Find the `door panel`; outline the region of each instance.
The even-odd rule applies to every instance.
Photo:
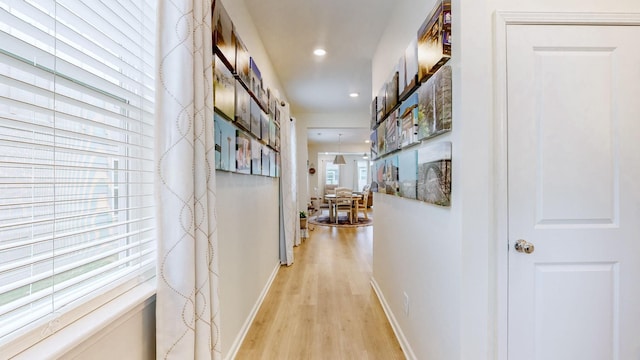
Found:
[[[640,289],[640,115],[640,51],[637,45],[640,29],[633,26],[508,25],[507,29],[508,219],[509,235],[508,356],[514,360],[567,360],[640,359]],[[536,246],[531,254],[516,252],[514,242],[522,238]]]

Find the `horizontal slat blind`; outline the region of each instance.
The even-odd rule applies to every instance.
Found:
[[[154,275],[155,253],[153,191],[153,161],[155,0],[0,0],[0,176],[0,343],[27,331],[104,291],[125,290]]]

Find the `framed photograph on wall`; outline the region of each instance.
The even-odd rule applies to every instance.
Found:
[[[262,86],[262,76],[260,71],[253,57],[250,57],[250,81],[249,88],[250,90],[256,98],[260,99]]]
[[[376,121],[378,125],[382,122],[386,115],[385,111],[385,107],[386,99],[385,101],[386,93],[386,84],[384,84],[382,88],[380,90],[377,97],[376,98]]]
[[[431,78],[421,85],[418,91],[418,102],[419,106],[418,121],[418,140],[430,138],[441,134],[450,131],[452,127],[452,75],[450,66],[443,66]]]
[[[215,53],[220,56],[221,60],[232,73],[235,72],[236,52],[236,37],[233,24],[231,19],[220,1],[214,1],[212,5],[213,6],[212,13],[213,41]]]
[[[236,125],[250,132],[250,120],[251,102],[251,98],[246,90],[237,79],[235,82],[235,117]]]
[[[229,122],[217,113],[214,113],[214,131],[215,153],[215,163],[216,169],[221,170],[234,172],[236,169],[236,128]]]
[[[442,142],[430,145],[418,149],[418,177],[417,192],[418,200],[441,206],[450,206],[451,188],[451,174],[452,142]]]
[[[236,74],[237,76],[247,89],[251,89],[250,65],[251,59],[250,55],[246,47],[236,32]]]
[[[258,175],[262,175],[262,149],[263,145],[257,140],[252,138],[251,141],[251,174]]]
[[[246,174],[251,174],[251,143],[252,139],[250,135],[243,131],[238,129],[236,132],[236,172]]]
[[[374,160],[378,158],[378,136],[377,132],[379,131],[379,128],[373,129],[370,135],[370,145],[371,159]]]
[[[389,114],[392,110],[398,103],[398,88],[399,74],[396,68],[394,70],[388,81],[386,86],[385,105],[385,114]]]
[[[236,81],[230,70],[223,64],[219,56],[214,56],[214,109],[228,120],[233,121],[235,118],[235,96],[236,88],[235,90]]]
[[[390,153],[395,151],[399,149],[399,144],[398,137],[399,133],[398,124],[397,118],[398,110],[393,110],[388,116],[385,122],[385,126],[386,128],[385,132],[386,148],[386,153]]]
[[[262,172],[261,170],[261,175],[265,176],[269,176],[270,174],[270,155],[272,151],[269,147],[263,145],[261,151],[262,151],[261,162]]]
[[[377,123],[377,97],[374,97],[374,98],[371,104],[370,111],[370,118],[371,116],[370,123],[370,129],[372,130],[376,127]]]
[[[251,97],[250,100],[250,130],[253,135],[259,139],[261,138],[261,115],[262,111],[256,101]]]
[[[432,11],[418,31],[417,37],[418,41],[418,62],[419,66],[418,73],[420,81],[425,81],[436,72],[438,68],[445,64],[451,56],[451,47],[450,43],[451,37],[451,21],[450,1],[446,0],[448,8],[448,23],[445,23],[444,15],[445,1],[441,0],[437,2]],[[444,41],[443,37],[446,32],[448,35],[448,46]]]
[[[417,199],[417,150],[405,151],[398,155],[398,166],[399,196],[410,199]]]
[[[404,60],[405,58],[405,71],[404,75],[405,79],[405,87],[399,90],[401,93],[400,98],[403,99],[407,97],[418,85],[418,58],[417,39],[413,39],[405,51]]]
[[[377,129],[377,138],[378,152],[377,150],[378,157],[384,156],[387,152],[386,141],[386,124],[387,118],[380,123],[380,124]]]
[[[262,141],[267,145],[269,145],[270,141],[269,117],[268,116],[264,111],[260,110],[260,114],[261,136]]]
[[[399,109],[399,117],[400,137],[399,135],[400,148],[404,148],[418,143],[418,117],[419,113],[418,104],[418,93],[414,93],[404,101],[403,101]]]

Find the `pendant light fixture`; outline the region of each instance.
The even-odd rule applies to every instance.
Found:
[[[340,152],[341,138],[341,134],[339,134],[339,142],[338,153],[335,158],[333,162],[336,165],[345,165],[346,163],[346,162],[343,155]]]

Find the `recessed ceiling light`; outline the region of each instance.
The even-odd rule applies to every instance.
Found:
[[[326,50],[325,50],[321,48],[318,48],[313,51],[314,55],[318,56],[322,56],[326,55]]]
[[[370,140],[367,139],[366,141],[365,139],[365,143],[370,143]]]
[[[349,94],[350,97],[355,98],[359,96],[359,93],[355,92],[353,92]]]

